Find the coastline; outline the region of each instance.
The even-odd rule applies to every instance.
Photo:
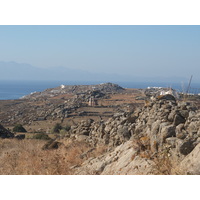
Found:
[[[0,100],[10,100],[19,99],[22,97],[31,93],[37,92],[41,92],[49,88],[54,88],[59,86],[63,84],[64,85],[90,85],[103,83],[100,81],[95,82],[85,81],[26,81],[11,81],[7,80],[5,81],[1,80],[0,83]],[[124,88],[144,89],[148,87],[171,87],[176,90],[180,92],[184,89],[181,83],[176,83],[156,82],[127,82],[122,82],[118,81],[120,82],[112,82],[119,85]],[[200,83],[192,83],[192,88],[200,88]],[[186,88],[187,84],[188,83],[184,83],[184,88]]]

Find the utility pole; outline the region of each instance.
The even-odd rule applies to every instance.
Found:
[[[192,79],[193,75],[191,75],[189,82],[188,87],[185,94],[184,93],[184,97],[183,100],[186,101],[186,97],[188,97],[188,92],[189,92]]]
[[[191,76],[188,87],[186,93],[188,94],[190,87],[190,86],[192,79],[193,75],[191,75]]]

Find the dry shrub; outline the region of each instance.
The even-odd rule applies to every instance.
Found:
[[[98,148],[94,149],[90,152],[91,147],[87,143],[83,142],[75,142],[71,141],[64,145],[58,149],[50,150],[42,150],[42,148],[47,141],[35,140],[21,140],[21,141],[13,139],[5,139],[0,141],[0,174],[13,175],[54,175],[69,174],[73,174],[73,169],[81,165],[84,160],[91,156],[97,156],[104,151],[105,148]],[[83,157],[79,156],[86,152],[87,156]]]
[[[137,138],[133,140],[133,148],[138,151],[136,155],[140,156],[141,158],[145,158],[153,161],[156,173],[156,174],[163,175],[169,175],[173,173],[173,171],[172,173],[173,167],[178,163],[173,163],[171,158],[170,156],[169,149],[166,148],[161,150],[157,152],[152,152],[151,150],[150,143],[150,139],[148,136],[144,136],[144,137]],[[133,156],[132,160],[134,160],[135,156]]]
[[[158,173],[158,175],[171,175],[172,173],[173,165],[172,163],[169,155],[168,152],[164,151],[162,152],[161,152],[154,157],[153,160],[155,164],[155,168],[157,169]]]
[[[150,145],[150,138],[146,136],[142,136],[144,137],[136,138],[133,140],[133,148],[137,151],[137,155],[138,155],[145,158],[149,158],[149,159],[151,158]]]

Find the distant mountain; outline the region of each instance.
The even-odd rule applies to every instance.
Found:
[[[47,68],[41,68],[35,67],[29,64],[24,63],[8,62],[2,62],[1,60],[0,65],[0,80],[35,80],[42,81],[40,80],[49,81],[55,81],[59,80],[66,81],[91,81],[114,82],[169,82],[167,83],[184,81],[188,80],[182,77],[146,77],[138,77],[137,74],[131,73],[128,75],[121,75],[116,73],[118,72],[113,72],[113,74],[103,73],[92,73],[87,71],[75,69],[72,69],[60,66],[61,67]]]
[[[3,80],[58,80],[75,81],[73,80],[80,81],[115,81],[120,80],[122,81],[128,77],[124,77],[117,74],[108,74],[92,73],[82,70],[72,69],[64,67],[63,67],[45,68],[47,69],[35,67],[29,64],[12,62],[0,62],[0,79]]]

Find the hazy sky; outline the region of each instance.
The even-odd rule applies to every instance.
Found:
[[[86,70],[92,72],[102,72],[133,75],[146,77],[151,76],[175,76],[188,77],[192,74],[197,77],[200,73],[200,26],[0,26],[0,61],[13,61],[21,63],[27,63],[34,66],[46,68],[46,67],[63,66],[70,68]]]

